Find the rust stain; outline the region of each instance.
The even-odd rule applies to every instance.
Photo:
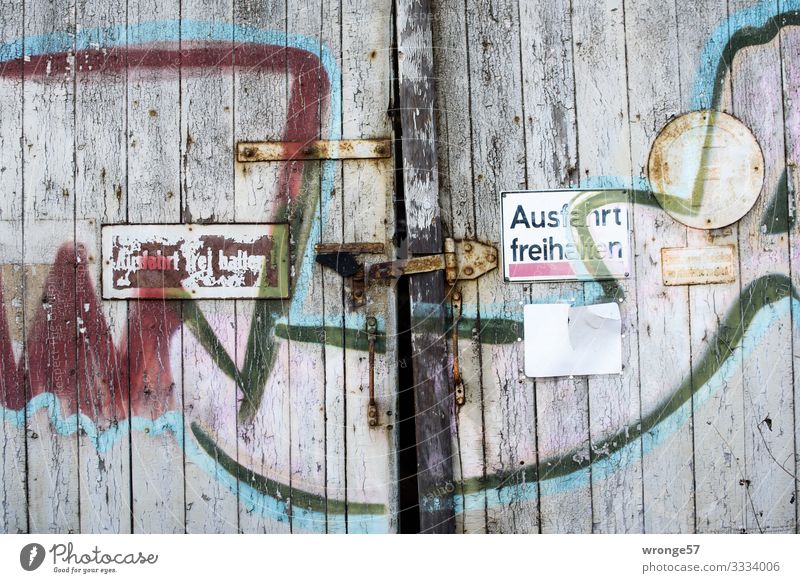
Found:
[[[383,254],[385,250],[384,244],[376,242],[363,242],[359,243],[321,243],[314,246],[317,253],[344,253]]]

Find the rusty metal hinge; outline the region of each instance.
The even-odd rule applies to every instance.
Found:
[[[365,265],[357,256],[364,254],[381,254],[385,251],[383,244],[366,242],[337,244],[323,243],[316,245],[316,261],[322,265],[335,270],[344,278],[351,278],[351,302],[354,308],[366,304],[365,293],[370,284],[374,282],[386,282],[404,275],[411,275],[441,270],[445,271],[445,278],[449,286],[454,286],[457,281],[476,279],[498,267],[498,252],[492,245],[476,241],[447,238],[444,242],[444,252],[440,254],[418,256],[407,259],[382,262]]]
[[[382,281],[408,275],[444,270],[447,283],[451,286],[460,280],[469,280],[476,279],[497,267],[498,263],[498,257],[496,249],[492,246],[481,242],[465,240],[460,242],[447,237],[444,243],[444,253],[440,254],[419,256],[403,260],[399,260],[377,263],[370,266],[367,275],[367,282],[375,280]]]

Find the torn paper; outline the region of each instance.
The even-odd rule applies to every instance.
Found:
[[[548,377],[578,375],[619,374],[622,369],[622,352],[620,311],[617,302],[574,307],[565,304],[529,304],[524,307],[524,339],[525,375],[531,377]]]

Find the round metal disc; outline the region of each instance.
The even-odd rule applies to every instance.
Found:
[[[741,219],[752,207],[759,195],[764,181],[764,158],[758,142],[747,126],[733,116],[717,111],[703,110],[690,112],[671,120],[656,137],[650,152],[648,163],[648,177],[655,196],[664,210],[679,222],[694,228],[713,229],[729,225]]]

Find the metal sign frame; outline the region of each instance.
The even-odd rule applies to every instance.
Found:
[[[502,253],[502,263],[504,280],[509,283],[521,283],[567,281],[590,281],[629,278],[631,273],[632,255],[630,218],[631,214],[629,189],[617,188],[593,188],[591,189],[553,189],[531,190],[509,190],[500,192],[501,219],[500,234]],[[587,210],[584,216],[609,204],[615,203],[625,208],[624,217],[625,236],[623,240],[613,242],[621,244],[621,250],[626,252],[622,261],[613,263],[615,269],[609,269],[606,261],[600,259],[588,261],[584,259],[564,260],[558,263],[583,266],[583,272],[565,273],[554,273],[532,276],[510,276],[506,244],[506,223],[505,200],[510,195],[560,194],[560,193],[576,195],[568,203],[570,216],[575,210],[574,203],[576,198],[587,194],[587,199],[578,202]],[[594,243],[589,227],[578,227],[581,231],[580,238],[585,242]],[[610,202],[599,204],[606,196]],[[600,198],[599,202],[592,198],[595,194]]]
[[[107,300],[122,299],[288,299],[290,295],[290,243],[288,223],[235,223],[193,224],[178,223],[174,224],[102,224],[102,297]],[[158,264],[143,270],[167,272],[176,271],[172,279],[162,273],[162,286],[133,286],[121,288],[112,284],[116,272],[124,271],[113,264],[114,250],[120,247],[114,240],[122,235],[132,244],[175,247],[174,255],[149,256],[147,249],[139,255]],[[225,246],[216,250],[218,257],[215,265],[211,246],[201,241],[208,237],[223,238],[224,242],[233,241],[234,247],[254,245],[266,238],[270,240],[269,256],[251,255],[239,249],[233,259],[225,253],[224,260],[233,262],[231,267],[219,268]],[[203,256],[195,258],[205,273],[204,281],[186,264],[184,269],[178,269],[176,258],[181,258],[186,262],[193,248],[208,248]],[[127,274],[138,273],[142,266],[134,266]],[[225,285],[219,280],[240,283],[240,285]],[[223,276],[214,270],[214,265],[229,276]],[[139,261],[139,257],[130,257],[129,262]]]

